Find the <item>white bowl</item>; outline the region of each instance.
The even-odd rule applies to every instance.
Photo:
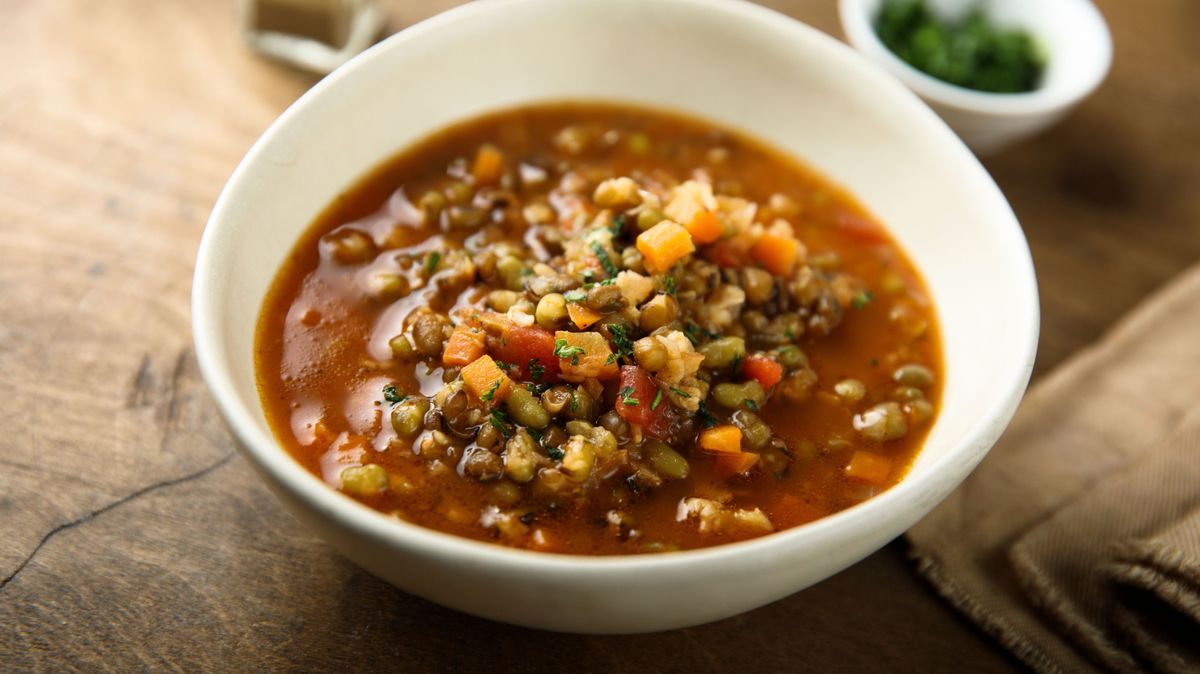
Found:
[[[1090,0],[928,0],[931,9],[943,16],[958,17],[972,7],[981,6],[989,17],[1001,26],[1023,28],[1029,31],[1048,53],[1047,69],[1041,86],[1032,92],[1015,94],[999,94],[975,91],[949,84],[920,71],[900,59],[881,42],[872,25],[884,0],[838,0],[841,22],[848,41],[922,97],[977,153],[988,154],[1044,130],[1059,120],[1096,89],[1106,76],[1112,61],[1112,41],[1103,17]]]
[[[214,208],[200,248],[193,288],[194,338],[202,371],[245,456],[295,515],[356,563],[408,592],[456,609],[521,625],[572,632],[615,633],[654,631],[708,622],[752,609],[798,591],[854,563],[902,533],[949,493],[985,455],[1010,418],[1029,378],[1038,332],[1038,301],[1030,255],[1019,225],[1000,191],[960,140],[910,92],[843,44],[786,17],[754,5],[717,0],[486,0],[464,6],[402,31],[317,84],[268,129],[237,168]],[[675,108],[750,132],[803,159],[849,189],[886,223],[924,272],[940,312],[947,370],[943,410],[910,474],[896,487],[860,505],[817,522],[747,542],[688,552],[597,558],[527,552],[459,538],[389,518],[329,488],[281,449],[267,426],[254,379],[254,329],[264,294],[291,247],[318,212],[375,164],[452,121],[508,105],[560,99],[601,99]]]

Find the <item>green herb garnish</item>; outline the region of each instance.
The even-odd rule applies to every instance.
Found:
[[[640,404],[640,402],[637,398],[633,397],[634,389],[631,385],[621,388],[618,394],[624,404],[630,406],[635,406]]]
[[[535,381],[540,381],[543,377],[545,372],[545,368],[536,357],[529,360],[528,367],[531,378]]]
[[[567,292],[563,295],[565,301],[571,303],[578,303],[587,299],[587,291],[584,289],[575,289]]]
[[[633,344],[629,337],[626,326],[618,323],[614,323],[607,326],[612,337],[613,346],[616,347],[617,354],[624,357],[633,357]]]
[[[508,426],[508,416],[501,410],[494,410],[489,417],[489,423],[501,433],[503,437],[507,439],[511,437],[511,431]]]
[[[432,275],[438,266],[442,258],[441,253],[434,251],[428,254],[425,261],[425,272],[427,276]]]
[[[654,398],[651,404],[650,408],[652,411],[656,409],[661,402],[663,397],[661,389],[657,390]]]
[[[704,428],[713,428],[717,423],[717,419],[710,413],[708,411],[704,402],[700,402],[697,413]]]
[[[609,227],[609,231],[611,232],[614,239],[620,236],[626,224],[624,214],[618,214],[613,220],[613,221]]]
[[[556,339],[554,347],[554,355],[561,359],[569,359],[572,365],[579,365],[579,356],[585,353],[585,348],[571,345],[564,339]]]
[[[494,383],[479,399],[484,402],[489,402],[493,400],[498,389],[501,383],[501,379],[497,379]]]
[[[693,346],[700,346],[702,336],[703,338],[703,333],[700,327],[694,323],[689,322],[684,325],[684,333]]]
[[[855,294],[851,301],[851,306],[856,310],[861,310],[867,307],[874,298],[873,292],[862,290]]]
[[[690,399],[691,395],[684,391],[674,386],[669,386],[670,391],[681,398]]]
[[[665,282],[665,293],[672,296],[676,295],[676,284],[675,279],[672,275],[667,275]]]
[[[747,408],[752,411],[758,411],[759,409],[758,405],[752,399],[748,399],[743,402]]]
[[[393,384],[388,384],[383,387],[382,392],[383,390],[384,399],[389,403],[393,405],[397,404],[406,400],[408,396],[400,393]]]
[[[592,242],[591,246],[605,272],[611,277],[615,277],[619,272],[619,270],[610,259],[607,252],[602,245],[596,242]]]
[[[547,455],[553,460],[557,461],[561,461],[565,456],[565,452],[561,448],[555,447],[551,447],[547,449]]]

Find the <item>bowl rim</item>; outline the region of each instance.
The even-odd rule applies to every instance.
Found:
[[[674,552],[595,556],[531,551],[462,537],[393,518],[340,493],[303,467],[257,420],[262,401],[255,400],[253,409],[241,403],[222,337],[222,304],[210,289],[220,273],[221,247],[228,221],[239,208],[233,193],[260,164],[270,142],[312,101],[385,52],[464,20],[515,5],[555,4],[560,0],[476,0],[426,19],[383,40],[317,83],[286,109],[251,146],[223,188],[208,219],[197,254],[192,291],[193,338],[199,368],[220,411],[237,440],[238,448],[254,467],[310,507],[345,528],[393,548],[414,549],[428,556],[490,567],[501,572],[544,573],[547,579],[572,577],[579,573],[671,572],[678,565],[721,565],[732,559],[774,559],[807,541],[836,540],[839,532],[862,530],[893,508],[900,513],[918,509],[921,517],[937,503],[925,505],[922,498],[945,471],[956,472],[952,464],[969,464],[950,488],[956,487],[994,443],[1013,416],[1032,373],[1039,333],[1040,309],[1032,257],[1015,214],[998,187],[967,147],[918,97],[850,47],[815,28],[770,9],[747,2],[720,0],[655,0],[660,4],[676,4],[697,11],[722,12],[733,19],[772,28],[816,45],[836,65],[846,65],[908,105],[910,114],[924,115],[949,151],[956,152],[977,171],[981,190],[992,193],[1007,225],[997,231],[1012,252],[1013,276],[1024,299],[1016,303],[1025,330],[1015,335],[1014,355],[1022,362],[992,389],[999,391],[951,449],[917,475],[906,475],[899,483],[862,503],[802,525],[744,541]],[[607,0],[587,0],[601,5]]]
[[[901,59],[879,39],[867,10],[868,3],[861,0],[838,0],[840,22],[848,42],[887,70],[923,97],[941,104],[977,113],[1013,117],[1042,114],[1069,107],[1085,98],[1097,89],[1107,76],[1111,67],[1113,52],[1111,33],[1101,13],[1091,0],[1069,0],[1091,17],[1087,27],[1099,35],[1102,48],[1097,52],[1086,77],[1071,79],[1053,87],[1040,87],[1032,91],[1017,93],[999,93],[979,91],[947,83],[920,70]]]

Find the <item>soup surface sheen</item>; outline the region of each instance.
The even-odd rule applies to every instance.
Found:
[[[278,274],[261,313],[256,339],[257,377],[269,424],[293,457],[332,487],[392,516],[451,534],[536,550],[577,554],[623,554],[697,548],[742,540],[802,524],[859,503],[898,482],[914,459],[937,412],[943,365],[935,315],[922,280],[898,246],[851,197],[808,169],[744,136],[698,120],[652,110],[596,104],[551,104],[504,111],[456,125],[395,156],[340,196],[310,227]]]

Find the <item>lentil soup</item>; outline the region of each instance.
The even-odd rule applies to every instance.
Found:
[[[392,516],[452,534],[529,549],[576,554],[624,554],[697,548],[747,539],[811,521],[868,499],[903,478],[938,411],[942,362],[935,312],[919,274],[891,238],[851,197],[797,162],[737,133],[672,113],[602,104],[553,104],[495,113],[451,127],[398,154],[341,195],[308,229],[277,276],[261,313],[256,337],[258,384],[272,431],[295,459],[335,489]]]

